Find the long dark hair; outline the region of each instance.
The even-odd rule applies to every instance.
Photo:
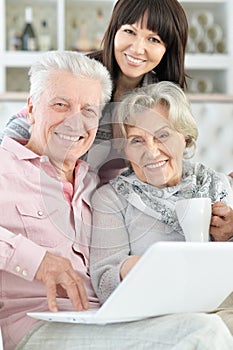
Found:
[[[147,28],[152,31],[156,32],[162,39],[166,46],[166,51],[161,61],[155,69],[158,81],[168,80],[179,84],[183,89],[186,83],[184,64],[185,52],[188,34],[188,22],[184,11],[180,3],[176,0],[118,0],[114,7],[112,15],[103,40],[103,48],[102,52],[96,53],[93,57],[99,58],[108,69],[114,81],[115,81],[119,72],[119,67],[116,61],[114,53],[114,41],[116,33],[121,26],[125,24],[133,24],[143,19],[146,14],[148,16],[147,23]]]

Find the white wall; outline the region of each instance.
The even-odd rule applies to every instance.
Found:
[[[228,102],[220,103],[215,102],[201,103],[202,102],[195,103],[191,103],[193,113],[197,121],[199,131],[199,135],[197,145],[197,152],[194,159],[201,162],[218,171],[226,173],[233,171],[233,102]]]
[[[0,101],[0,130],[2,130],[4,126],[10,117],[15,113],[21,109],[24,105],[25,104],[21,101],[10,101],[4,102]]]

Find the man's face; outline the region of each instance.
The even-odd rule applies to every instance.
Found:
[[[90,78],[79,78],[66,71],[63,72],[59,71],[51,75],[47,84],[47,88],[42,94],[39,101],[35,106],[29,98],[29,111],[30,113],[29,120],[33,126],[32,134],[27,146],[39,155],[46,155],[52,160],[63,162],[70,162],[75,163],[82,155],[86,153],[93,143],[97,130],[100,111],[102,89],[99,81]]]

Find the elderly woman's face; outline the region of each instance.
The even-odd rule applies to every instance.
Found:
[[[167,107],[158,105],[150,109],[135,116],[133,126],[126,126],[127,140],[125,151],[126,157],[130,162],[137,177],[142,181],[161,188],[176,185],[180,180],[182,172],[182,165],[183,153],[185,149],[185,139],[183,135],[171,128],[168,116],[168,111]]]
[[[29,119],[33,126],[31,138],[27,146],[39,155],[45,154],[52,160],[63,162],[63,160],[75,163],[77,159],[87,152],[94,140],[98,125],[102,90],[99,81],[87,78],[79,78],[68,72],[64,71],[60,71],[51,75],[46,89],[42,94],[38,103],[34,106],[29,103],[29,111],[32,110]]]

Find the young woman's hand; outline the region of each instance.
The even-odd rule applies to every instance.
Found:
[[[210,233],[216,242],[217,241],[226,241],[233,237],[233,211],[230,207],[225,204],[221,202],[216,202],[216,203],[212,205],[212,216],[210,226]]]

